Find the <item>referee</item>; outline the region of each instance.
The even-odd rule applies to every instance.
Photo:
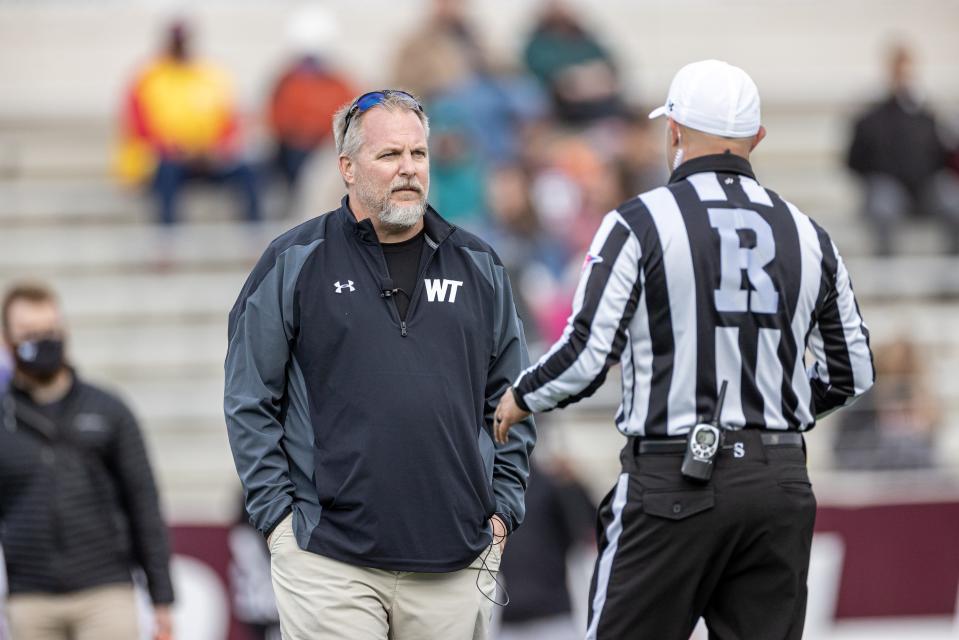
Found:
[[[601,385],[611,364],[621,363],[623,394],[615,425],[628,439],[621,455],[622,475],[599,509],[600,551],[592,578],[587,639],[687,640],[700,616],[705,618],[712,640],[798,640],[802,635],[807,594],[806,580],[816,503],[807,475],[803,435],[820,417],[849,403],[872,385],[874,378],[867,328],[862,321],[844,262],[825,231],[793,205],[757,182],[747,157],[764,137],[757,87],[742,69],[709,59],[685,66],[674,76],[666,103],[649,116],[667,115],[666,148],[672,173],[668,185],[639,195],[606,216],[589,249],[565,334],[536,365],[523,372],[496,409],[496,436],[501,442],[510,426],[533,411],[546,411],[587,397]]]

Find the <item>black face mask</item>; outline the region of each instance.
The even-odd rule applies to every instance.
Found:
[[[15,346],[14,355],[17,369],[29,377],[42,383],[52,380],[64,365],[64,341],[60,338],[46,338],[38,340],[25,340]]]

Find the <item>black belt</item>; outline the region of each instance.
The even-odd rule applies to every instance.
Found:
[[[686,448],[686,436],[658,438],[631,438],[634,453],[647,454],[683,453]],[[764,431],[759,434],[764,446],[777,446],[803,448],[804,444],[802,434],[795,432],[776,432]],[[727,437],[733,432],[726,432]]]

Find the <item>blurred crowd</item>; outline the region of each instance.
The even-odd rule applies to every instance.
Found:
[[[623,94],[619,61],[577,13],[560,0],[543,3],[516,60],[501,60],[487,52],[462,0],[433,0],[423,21],[396,44],[389,85],[418,95],[431,119],[431,203],[445,218],[491,241],[508,267],[522,303],[532,349],[555,340],[561,330],[585,246],[605,213],[630,196],[662,184],[669,175],[661,158],[662,138],[650,125],[644,109]],[[317,151],[332,145],[332,113],[359,93],[362,83],[336,66],[324,45],[339,36],[334,16],[319,5],[294,13],[286,34],[295,51],[277,72],[259,120],[269,137],[269,149],[253,158],[227,71],[196,55],[195,33],[186,19],[168,25],[160,52],[134,75],[124,98],[115,170],[122,182],[144,188],[153,198],[158,223],[170,227],[180,218],[180,194],[189,182],[215,183],[232,192],[241,218],[250,221],[295,215],[304,172]],[[882,95],[851,122],[846,163],[861,187],[861,215],[874,236],[874,252],[882,257],[896,253],[899,230],[923,217],[944,225],[947,253],[959,254],[959,146],[917,87],[914,52],[901,42],[887,51],[887,87]],[[311,202],[306,217],[316,215],[325,205]]]
[[[649,125],[644,111],[623,98],[617,63],[600,38],[560,1],[545,4],[524,46],[521,61],[495,61],[484,48],[460,0],[436,0],[415,31],[398,40],[390,85],[411,91],[420,98],[431,120],[431,204],[447,219],[484,237],[497,248],[517,288],[533,349],[556,338],[561,332],[583,253],[602,216],[632,194],[663,184],[667,175],[660,156],[661,141]],[[298,51],[277,74],[261,118],[271,140],[269,152],[258,158],[248,157],[239,110],[224,69],[197,56],[194,30],[185,19],[168,25],[160,52],[134,75],[123,101],[120,141],[114,163],[116,174],[125,183],[143,188],[153,199],[157,221],[168,228],[181,218],[180,205],[182,190],[193,181],[219,185],[235,198],[239,217],[253,222],[294,212],[305,169],[317,151],[332,144],[331,120],[335,110],[358,94],[360,83],[333,64],[315,42],[336,36],[332,16],[315,7],[294,15],[287,35]],[[274,211],[265,211],[264,202],[279,202]]]

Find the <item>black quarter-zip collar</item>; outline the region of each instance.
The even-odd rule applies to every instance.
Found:
[[[669,179],[670,184],[677,182],[697,173],[710,172],[736,173],[756,179],[749,161],[743,157],[727,152],[726,153],[703,156],[686,161],[673,171]]]
[[[355,236],[364,244],[378,245],[379,241],[372,223],[369,217],[358,222],[350,207],[348,196],[344,196],[341,201],[341,206],[337,213],[347,231]],[[448,238],[455,231],[456,227],[445,220],[428,203],[424,215],[424,226],[427,244],[434,249]]]
[[[398,307],[392,297],[393,282],[389,277],[387,263],[370,218],[358,222],[349,205],[348,196],[344,196],[341,202],[341,207],[333,214],[339,216],[347,234],[356,237],[359,242],[369,247],[369,251],[361,251],[368,266],[374,275],[380,280],[381,296],[388,301],[391,314],[400,327],[402,338],[409,335],[408,324],[411,320],[423,287],[422,277],[441,244],[451,236],[457,228],[440,216],[431,206],[427,205],[424,215],[424,237],[425,245],[416,285],[410,297],[410,302],[405,320],[400,317]]]

